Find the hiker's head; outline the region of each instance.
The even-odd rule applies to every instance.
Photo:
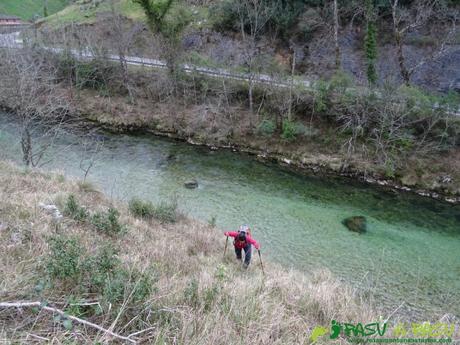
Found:
[[[246,240],[246,233],[244,232],[240,232],[238,235],[238,240],[242,242],[245,242]]]
[[[239,232],[242,233],[244,232],[246,235],[249,231],[249,227],[246,225],[241,225],[239,229]]]

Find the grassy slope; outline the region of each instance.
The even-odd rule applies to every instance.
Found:
[[[338,282],[327,272],[317,272],[311,281],[299,272],[288,272],[266,261],[266,276],[264,280],[256,260],[247,272],[240,269],[229,252],[226,259],[221,258],[225,240],[216,229],[185,218],[174,224],[162,225],[154,220],[147,222],[132,218],[124,204],[115,204],[121,214],[121,221],[129,227],[128,233],[118,239],[97,233],[87,225],[64,218],[57,233],[78,237],[81,248],[91,254],[104,244],[110,243],[119,248],[119,259],[131,270],[144,271],[154,263],[156,270],[155,290],[140,304],[122,308],[103,306],[102,314],[84,317],[107,328],[111,325],[120,310],[120,316],[114,324],[114,331],[126,335],[142,329],[154,327],[144,335],[151,337],[149,343],[164,344],[174,343],[187,344],[305,344],[313,327],[321,324],[326,325],[330,319],[370,321],[375,318],[369,307],[357,304],[350,289]],[[104,208],[113,204],[100,193],[96,192],[84,184],[65,180],[62,176],[23,171],[0,160],[0,270],[2,278],[0,284],[0,301],[29,300],[40,299],[34,289],[38,281],[47,278],[43,265],[50,251],[46,239],[56,231],[50,215],[37,206],[40,202],[61,204],[69,193],[73,193],[82,204],[93,210]],[[79,332],[68,332],[46,311],[36,314],[29,310],[0,310],[0,339],[31,341],[26,335],[32,333],[48,339],[54,338],[56,344],[71,339],[79,343],[93,343],[102,337],[93,330],[74,324]],[[77,282],[62,281],[45,288],[40,297],[64,310],[70,297],[100,302],[101,298],[98,294],[80,295]],[[128,315],[139,315],[144,320],[130,323]],[[137,308],[144,313],[129,311]],[[143,317],[147,309],[149,317]]]
[[[45,19],[46,24],[55,27],[71,23],[94,23],[100,15],[111,11],[110,3],[107,0],[96,7],[90,8],[85,8],[77,4],[72,4]],[[144,15],[139,6],[135,4],[130,0],[118,0],[115,5],[118,12],[133,20],[144,20]]]
[[[86,24],[95,23],[105,13],[109,13],[111,10],[110,1],[105,0],[96,7],[88,8],[83,7],[77,4],[70,5],[58,12],[46,18],[43,22],[52,27],[57,27],[71,23]],[[131,0],[116,0],[115,5],[115,10],[127,18],[136,21],[145,21],[145,16],[140,6]],[[191,26],[195,28],[207,25],[208,12],[206,7],[188,5],[187,9],[191,11],[193,21],[192,21]]]
[[[43,17],[43,0],[0,0],[0,13],[18,16],[19,17],[25,20],[30,20],[36,15]],[[66,5],[67,0],[48,0],[48,14],[53,14],[63,9]]]

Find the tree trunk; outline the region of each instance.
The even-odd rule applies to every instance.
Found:
[[[397,45],[397,49],[398,61],[400,69],[400,72],[405,84],[408,86],[410,85],[410,74],[406,66],[405,62],[405,58],[403,52],[403,45],[401,36],[399,32],[400,31],[395,30],[395,40]]]
[[[338,71],[341,67],[340,50],[338,38],[339,23],[338,18],[338,7],[337,0],[333,0],[334,10],[334,32],[335,52],[335,62],[336,68]]]
[[[292,121],[292,93],[294,81],[295,63],[296,58],[295,49],[293,51],[292,59],[291,74],[291,78],[289,87],[289,91],[288,110],[288,120],[291,121]]]
[[[401,75],[406,85],[410,85],[410,74],[405,64],[405,60],[403,52],[403,44],[401,34],[401,32],[399,28],[399,24],[400,20],[397,16],[398,0],[393,0],[395,1],[391,3],[392,9],[393,28],[397,51],[398,61]]]
[[[21,144],[23,155],[23,160],[24,164],[28,167],[32,164],[32,148],[31,137],[30,132],[27,126],[25,126],[22,131]]]
[[[249,97],[249,128],[250,132],[252,132],[253,126],[254,105],[253,102],[253,82],[252,77],[251,75],[249,82],[248,99]]]

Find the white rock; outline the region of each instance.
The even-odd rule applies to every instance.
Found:
[[[287,164],[289,165],[293,162],[292,161],[286,158],[283,158],[282,161]]]
[[[43,203],[39,203],[39,207],[40,207],[46,211],[47,211],[47,213],[51,214],[54,220],[59,220],[63,217],[56,205],[51,204],[47,205]]]

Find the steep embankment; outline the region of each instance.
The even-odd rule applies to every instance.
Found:
[[[304,344],[315,326],[328,324],[330,319],[372,321],[374,313],[369,306],[358,302],[350,289],[337,281],[326,272],[317,272],[310,280],[298,272],[287,272],[266,261],[265,278],[255,260],[248,271],[241,270],[228,249],[226,258],[222,258],[224,240],[219,231],[207,225],[178,216],[175,223],[167,223],[171,218],[166,206],[158,207],[151,213],[152,206],[131,205],[131,212],[126,205],[109,200],[86,183],[66,180],[63,176],[23,170],[4,162],[0,162],[0,270],[2,278],[0,285],[0,302],[41,301],[44,308],[0,308],[0,338],[11,342],[54,341],[61,342],[71,340],[80,343],[102,342],[112,337],[93,327],[98,325],[121,336],[134,335],[124,341],[144,340],[148,343],[219,344]],[[138,214],[154,216],[143,220],[132,216],[133,209]],[[62,218],[51,208],[40,204],[57,205]],[[74,317],[94,323],[85,326]],[[53,312],[50,307],[65,311],[64,315]]]
[[[303,118],[299,123],[310,130],[295,140],[285,140],[282,136],[274,134],[266,135],[260,132],[260,128],[248,134],[248,111],[241,107],[232,107],[226,112],[211,104],[182,105],[180,101],[151,102],[144,98],[138,97],[135,104],[127,102],[125,97],[116,96],[105,97],[91,90],[83,90],[80,95],[84,101],[77,102],[79,111],[81,115],[112,131],[145,131],[187,141],[192,144],[233,149],[254,154],[261,161],[274,161],[302,172],[353,177],[366,182],[390,187],[456,203],[460,202],[460,150],[456,147],[438,154],[417,152],[405,157],[398,168],[389,172],[388,169],[371,156],[365,154],[358,149],[351,155],[347,153],[346,148],[348,138],[335,126],[311,118]]]

